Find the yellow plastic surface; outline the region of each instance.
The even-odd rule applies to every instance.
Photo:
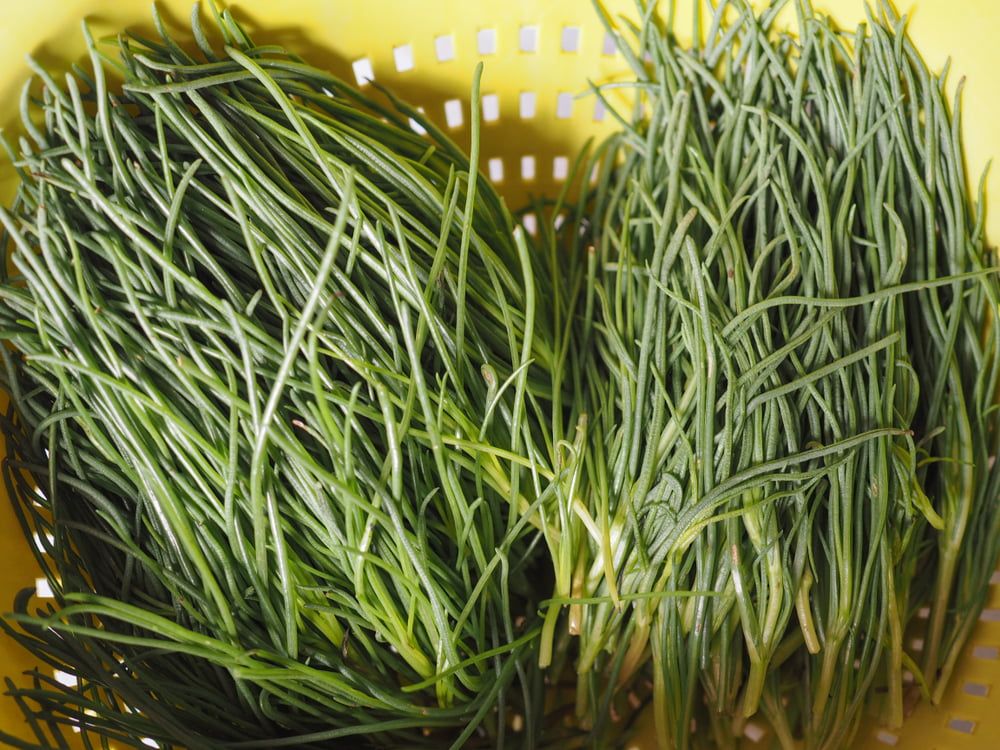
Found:
[[[588,0],[248,0],[234,5],[259,40],[281,43],[354,82],[354,62],[368,60],[375,78],[424,108],[432,119],[446,127],[446,109],[460,112],[462,124],[451,130],[461,143],[468,135],[470,81],[475,61],[484,60],[483,95],[487,113],[482,144],[483,171],[494,177],[502,164],[501,190],[514,208],[529,194],[552,195],[558,190],[566,163],[588,138],[612,127],[609,118],[596,122],[593,98],[574,99],[587,88],[587,80],[604,81],[623,70],[621,56],[606,53],[605,35]],[[920,0],[899,9],[912,15],[911,33],[930,64],[938,68],[952,55],[952,89],[960,76],[968,76],[963,117],[970,170],[977,176],[991,156],[1000,154],[1000,100],[995,71],[1000,65],[1000,3],[995,0]],[[921,706],[898,734],[882,733],[874,725],[863,730],[858,747],[873,750],[895,747],[910,750],[1000,749],[1000,646],[1000,585],[992,586],[990,608],[976,630],[942,707]],[[16,133],[18,94],[29,73],[23,57],[30,52],[50,67],[63,68],[84,55],[78,21],[87,15],[97,36],[128,26],[150,28],[149,0],[0,0],[0,123]],[[33,585],[37,572],[5,497],[0,499],[0,611],[6,611],[18,589]],[[30,657],[0,635],[0,677],[15,676],[35,665]],[[818,7],[831,13],[843,24],[853,26],[863,17],[862,0],[816,0]],[[6,732],[28,735],[12,701],[0,697],[0,725]],[[181,27],[186,26],[191,0],[162,0],[161,5]],[[9,164],[0,164],[0,199],[9,200],[13,187]],[[1000,211],[995,211],[988,221],[989,237],[1000,238]],[[607,0],[609,11],[635,11],[629,0]],[[989,192],[1000,197],[1000,169],[989,181]],[[533,102],[534,116],[524,118],[522,107]],[[686,10],[690,0],[678,0]]]

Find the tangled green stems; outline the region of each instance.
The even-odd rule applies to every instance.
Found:
[[[195,8],[191,25],[201,55],[187,54],[158,23],[160,39],[120,36],[117,61],[104,57],[89,38],[93,71],[78,69],[61,85],[39,67],[40,94],[25,89],[24,124],[29,136],[9,149],[22,181],[13,210],[0,212],[6,232],[4,264],[17,270],[0,285],[0,331],[18,353],[4,348],[4,386],[11,393],[5,477],[26,534],[53,539],[38,557],[57,592],[57,606],[33,613],[25,596],[7,629],[44,661],[77,677],[78,691],[37,673],[35,688],[15,691],[46,748],[73,725],[87,742],[139,746],[148,737],[165,747],[326,747],[362,734],[374,746],[534,746],[544,701],[535,651],[539,632],[532,552],[546,530],[535,509],[572,482],[573,463],[551,421],[557,352],[547,300],[558,298],[558,274],[529,249],[500,199],[458,147],[402,103],[380,105],[279,47],[255,46],[227,12],[215,17],[225,46],[210,44]],[[109,65],[125,78],[122,96],[110,94],[105,77]],[[516,713],[524,726],[514,739],[506,726]]]
[[[639,22],[618,24],[597,8],[634,72],[635,114],[616,112],[621,131],[577,160],[582,196],[570,209],[568,187],[548,210],[573,216],[528,247],[498,197],[477,174],[477,82],[474,87],[472,162],[414,111],[395,100],[383,107],[277,47],[255,47],[227,13],[217,16],[225,47],[213,48],[194,13],[197,60],[171,40],[119,39],[120,64],[102,58],[92,45],[93,73],[76,70],[61,87],[43,69],[41,98],[25,90],[25,140],[11,153],[23,182],[15,207],[1,213],[14,274],[0,284],[0,329],[17,351],[2,350],[11,406],[5,477],[26,535],[37,535],[59,605],[32,615],[26,593],[8,629],[49,665],[76,675],[78,690],[35,672],[33,688],[11,688],[43,746],[60,745],[70,724],[89,742],[197,747],[326,747],[363,741],[386,746],[611,746],[624,738],[614,720],[650,686],[661,747],[733,747],[747,717],[764,714],[779,746],[831,750],[849,745],[868,707],[896,726],[916,689],[939,701],[981,607],[1000,543],[997,388],[1000,366],[996,259],[984,249],[982,202],[969,200],[957,115],[887,4],[851,35],[796,1],[797,34],[774,31],[782,0],[759,12],[737,0],[695,10],[694,46],[682,48],[650,3],[638,3]],[[572,674],[580,736],[544,715],[562,697],[545,686]],[[113,63],[126,79],[122,97],[110,95],[103,75]],[[923,655],[906,648],[903,633],[923,626]]]
[[[736,0],[695,9],[694,47],[681,47],[650,3],[637,3],[641,22],[618,24],[597,8],[635,74],[635,115],[613,113],[624,127],[594,150],[598,181],[585,189],[572,236],[577,263],[590,268],[577,330],[593,435],[586,445],[584,496],[573,508],[580,543],[572,561],[574,595],[599,602],[567,615],[578,643],[578,716],[594,716],[596,737],[615,733],[608,720],[638,677],[650,676],[660,747],[734,747],[747,717],[763,712],[782,747],[847,748],[868,705],[882,705],[882,719],[894,727],[904,718],[906,668],[939,699],[982,604],[998,552],[997,387],[1000,368],[1000,328],[989,321],[1000,297],[995,258],[984,247],[982,197],[974,209],[967,190],[958,123],[944,97],[944,76],[931,75],[906,35],[904,22],[885,3],[853,35],[840,31],[803,1],[794,3],[799,25],[794,35],[773,29],[782,0],[759,12]],[[920,606],[930,607],[923,657],[908,651],[903,638]]]

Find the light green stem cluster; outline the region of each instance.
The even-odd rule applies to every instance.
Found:
[[[682,47],[651,3],[637,3],[638,25],[599,13],[632,67],[635,81],[594,88],[623,126],[592,154],[572,236],[576,264],[590,267],[578,335],[591,428],[585,459],[584,545],[577,550],[577,570],[586,571],[577,595],[597,601],[577,616],[579,714],[595,716],[597,735],[611,739],[619,730],[610,719],[650,677],[658,743],[663,748],[736,746],[746,718],[762,713],[782,746],[832,750],[849,746],[866,708],[875,702],[891,727],[902,722],[908,689],[903,672],[923,663],[919,679],[939,700],[979,609],[998,553],[998,416],[994,404],[1000,372],[1000,328],[990,322],[1000,296],[995,257],[984,246],[982,204],[971,205],[962,158],[959,121],[944,96],[944,75],[930,74],[891,7],[883,3],[855,33],[842,32],[804,1],[793,3],[799,24],[789,33],[774,28],[782,0],[759,10],[734,0],[695,6],[694,46]],[[922,657],[904,645],[904,632],[925,627]],[[633,112],[623,112],[621,88],[634,90]],[[914,618],[923,605],[931,609],[926,626]]]

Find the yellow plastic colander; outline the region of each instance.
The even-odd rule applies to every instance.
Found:
[[[468,139],[469,91],[474,63],[484,60],[482,170],[496,183],[514,209],[530,195],[553,195],[562,187],[575,154],[588,138],[606,133],[614,125],[592,97],[578,97],[590,82],[606,81],[624,73],[625,64],[602,27],[589,0],[248,0],[234,4],[239,16],[270,41],[282,43],[317,64],[363,86],[370,78],[387,85],[416,105],[462,143]],[[961,75],[967,76],[963,121],[970,171],[975,175],[1000,148],[1000,98],[994,71],[1000,66],[1000,4],[995,0],[921,0],[898,9],[911,15],[910,32],[932,66],[938,68],[952,56],[952,87]],[[898,733],[872,725],[863,728],[856,747],[866,750],[893,747],[909,750],[1000,749],[1000,572],[992,580],[990,600],[956,670],[949,690],[939,708],[921,704]],[[23,56],[30,52],[51,68],[65,68],[84,54],[78,21],[87,16],[96,36],[129,26],[149,28],[149,0],[0,0],[0,125],[16,128],[18,93],[29,73]],[[47,593],[6,498],[0,498],[0,611],[6,611],[18,590],[36,585],[39,598]],[[38,665],[12,641],[0,635],[0,677],[14,677]],[[831,13],[842,25],[853,26],[863,18],[862,0],[815,0],[818,8]],[[28,738],[22,717],[11,699],[0,698],[0,729]],[[160,0],[166,15],[185,27],[192,0]],[[747,748],[768,746],[767,728],[750,722],[744,744]],[[12,168],[0,164],[0,200],[9,201],[14,187]],[[607,0],[607,10],[635,15],[635,6],[628,0]],[[678,28],[684,29],[692,0],[678,0]],[[988,236],[1000,238],[1000,210],[988,217]],[[988,191],[1000,196],[1000,174],[989,180]],[[634,748],[652,748],[654,743],[636,739]],[[529,231],[535,218],[524,217]]]

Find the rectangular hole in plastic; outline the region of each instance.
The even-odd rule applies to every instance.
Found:
[[[535,178],[536,170],[536,164],[535,157],[531,155],[526,155],[521,157],[521,175],[523,180],[530,181]]]
[[[35,580],[35,584],[36,596],[39,598],[54,598],[54,593],[47,578],[41,577]]]
[[[966,734],[972,734],[975,730],[976,722],[966,719],[953,718],[948,721],[947,726],[950,729],[954,731]]]
[[[565,156],[556,156],[553,160],[553,178],[558,181],[562,181],[567,178],[569,169],[569,159]]]
[[[963,690],[966,694],[977,697],[988,697],[990,690],[990,686],[986,684],[973,682],[966,682],[963,686]]]
[[[358,85],[363,86],[367,84],[375,78],[371,62],[369,58],[362,58],[352,63],[352,68]]]
[[[393,53],[395,65],[398,72],[406,72],[414,68],[414,58],[412,45],[408,44],[404,44],[393,48]]]
[[[532,213],[528,213],[523,216],[522,222],[527,232],[534,237],[537,233],[538,228],[536,215]]]
[[[1000,656],[1000,650],[995,646],[976,645],[973,649],[973,656],[978,659],[997,660]]]
[[[446,122],[449,128],[457,128],[462,126],[463,122],[462,102],[458,99],[446,100],[444,105]]]
[[[980,616],[980,620],[986,622],[1000,622],[1000,609],[991,608],[993,609],[984,609]]]
[[[481,99],[483,118],[486,122],[494,122],[498,120],[500,116],[498,94],[485,94]]]
[[[766,735],[765,729],[760,725],[752,721],[748,721],[744,726],[743,734],[751,743],[759,743]]]
[[[606,112],[606,108],[603,100],[596,98],[594,106],[593,120],[596,122],[602,122],[605,118]]]
[[[76,676],[60,670],[54,670],[53,675],[56,682],[67,687],[77,687],[78,683]]]
[[[882,744],[889,746],[896,746],[899,741],[899,737],[895,734],[887,730],[881,729],[876,731],[875,735],[875,739]]]
[[[521,92],[519,99],[519,111],[521,119],[530,119],[535,117],[536,111],[536,94],[533,92]]]
[[[502,159],[498,157],[488,159],[488,172],[490,180],[495,183],[502,183],[504,178],[504,168]]]
[[[482,29],[477,32],[477,48],[480,55],[491,55],[496,53],[497,49],[497,37],[495,29]]]
[[[556,117],[562,119],[566,119],[570,117],[572,113],[573,101],[573,94],[568,92],[562,92],[558,94],[557,98]]]
[[[994,571],[990,578],[990,582],[992,585],[996,585],[1000,584],[1000,571]]]
[[[910,648],[914,651],[922,651],[924,647],[924,640],[920,637],[911,639],[910,644]]]
[[[435,38],[435,50],[436,56],[439,62],[445,62],[455,59],[455,48],[454,37],[451,35],[442,35]]]
[[[538,48],[539,27],[535,25],[526,25],[520,27],[519,34],[519,48],[522,52],[531,53],[537,52]]]
[[[930,607],[920,607],[917,612],[917,617],[920,619],[928,619],[930,612]]]
[[[614,55],[618,50],[615,36],[610,32],[606,32],[602,44],[602,54],[606,56]]]
[[[577,26],[567,26],[562,29],[561,46],[563,52],[574,53],[579,50],[580,40],[580,28]]]

